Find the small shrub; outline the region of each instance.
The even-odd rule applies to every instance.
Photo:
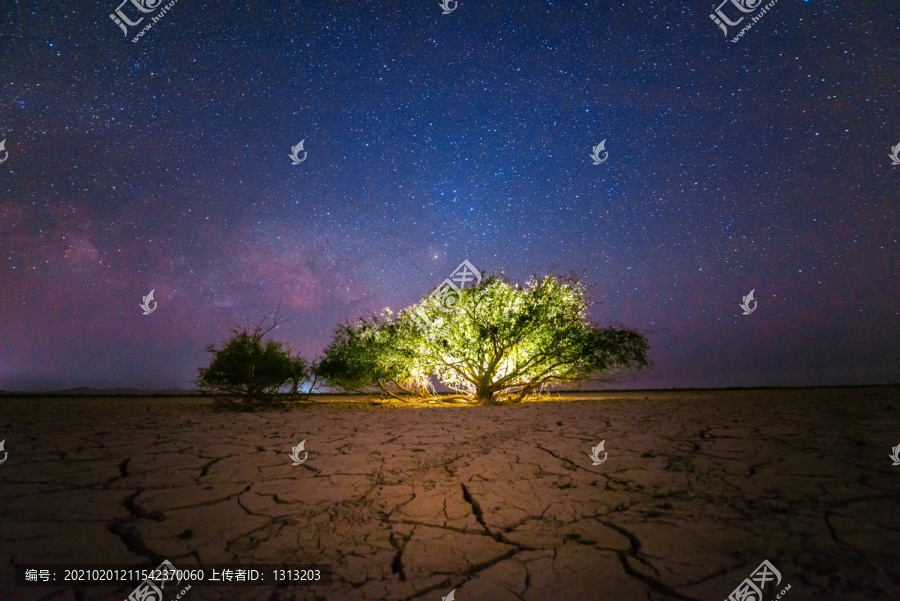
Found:
[[[205,368],[199,368],[196,382],[201,390],[212,395],[217,404],[231,408],[253,409],[262,406],[276,406],[301,399],[308,400],[309,394],[302,396],[299,391],[303,384],[312,379],[311,391],[315,386],[314,366],[300,356],[292,355],[289,346],[277,341],[263,341],[264,337],[279,324],[276,316],[271,327],[263,329],[261,322],[254,328],[232,329],[232,336],[223,342],[221,349],[209,344],[206,350],[213,356],[210,365]]]

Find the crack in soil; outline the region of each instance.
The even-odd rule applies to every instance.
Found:
[[[395,536],[395,534],[392,530],[389,540],[391,544],[396,550],[396,552],[391,563],[391,573],[398,574],[399,579],[401,582],[405,582],[406,578],[402,560],[402,557],[408,538],[400,536],[399,542]],[[409,536],[412,537],[412,531]]]
[[[487,534],[492,536],[490,529],[486,525],[483,518],[483,514],[479,503],[471,495],[464,483],[461,485],[463,496],[463,498],[472,508],[473,513],[476,520],[482,527]]]
[[[208,462],[201,467],[201,472],[198,478],[198,480],[206,476],[210,467],[223,460],[224,458],[220,457],[212,460]]]
[[[136,555],[150,559],[153,565],[157,565],[166,559],[148,547],[143,540],[140,532],[133,523],[138,519],[148,519],[159,522],[164,520],[165,516],[159,511],[148,512],[143,509],[135,502],[137,497],[145,491],[142,487],[125,497],[121,503],[132,517],[118,519],[106,525],[107,530],[120,538],[127,549]]]

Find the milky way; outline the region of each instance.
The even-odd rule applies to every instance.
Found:
[[[337,323],[389,307],[396,310],[417,301],[467,259],[479,269],[523,281],[533,274],[576,272],[591,286],[593,320],[642,330],[652,344],[653,369],[618,383],[623,387],[837,384],[900,382],[900,223],[897,188],[900,172],[888,156],[900,140],[900,3],[777,2],[722,33],[707,2],[461,2],[448,15],[434,2],[153,2],[127,2],[0,2],[0,137],[8,154],[0,170],[0,390],[82,387],[185,388],[208,358],[203,348],[224,339],[230,327],[257,322],[278,305],[287,322],[272,334],[312,359],[328,342]],[[598,166],[589,156],[602,140],[609,157]],[[138,306],[152,289],[157,306],[148,316]],[[748,316],[739,305],[752,289],[758,305]],[[306,158],[296,166],[289,155],[301,140]],[[134,23],[121,26],[109,17],[118,9]],[[733,22],[742,14],[730,3],[721,10]]]

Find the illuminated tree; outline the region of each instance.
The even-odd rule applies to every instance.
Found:
[[[570,385],[589,380],[606,380],[613,371],[648,367],[648,342],[643,335],[628,329],[601,328],[588,320],[586,291],[577,278],[549,276],[529,281],[524,287],[513,285],[500,276],[489,276],[476,286],[451,293],[436,303],[428,297],[394,317],[388,308],[378,317],[339,326],[320,366],[320,373],[329,385],[360,391],[380,390],[389,395],[409,394],[436,397],[433,381],[437,380],[456,394],[440,397],[489,404],[503,400],[520,401],[526,396],[549,385]]]
[[[416,342],[417,334],[407,323],[395,321],[391,309],[385,309],[381,317],[373,316],[370,321],[360,317],[355,324],[341,324],[336,329],[334,340],[325,352],[315,371],[330,386],[358,392],[380,392],[393,396],[403,393],[419,396],[432,396],[427,377],[415,370],[419,359],[411,346]]]

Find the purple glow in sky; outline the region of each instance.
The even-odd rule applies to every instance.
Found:
[[[887,156],[900,141],[900,3],[778,3],[736,43],[727,42],[705,3],[463,2],[447,16],[437,2],[393,3],[284,2],[177,3],[134,44],[109,17],[117,3],[0,2],[0,137],[9,153],[0,170],[0,390],[43,390],[76,387],[186,388],[208,358],[204,346],[222,341],[230,327],[260,320],[279,304],[287,322],[272,334],[312,358],[327,344],[338,321],[417,302],[464,260],[522,282],[533,274],[577,272],[592,288],[594,320],[641,330],[649,338],[654,368],[620,382],[626,388],[888,383],[900,381],[900,202],[900,168]],[[759,307],[746,317],[738,305],[752,289]],[[152,288],[158,307],[146,317],[138,306]],[[287,155],[303,139],[307,159],[295,166]],[[589,154],[604,139],[608,160],[596,166]]]

